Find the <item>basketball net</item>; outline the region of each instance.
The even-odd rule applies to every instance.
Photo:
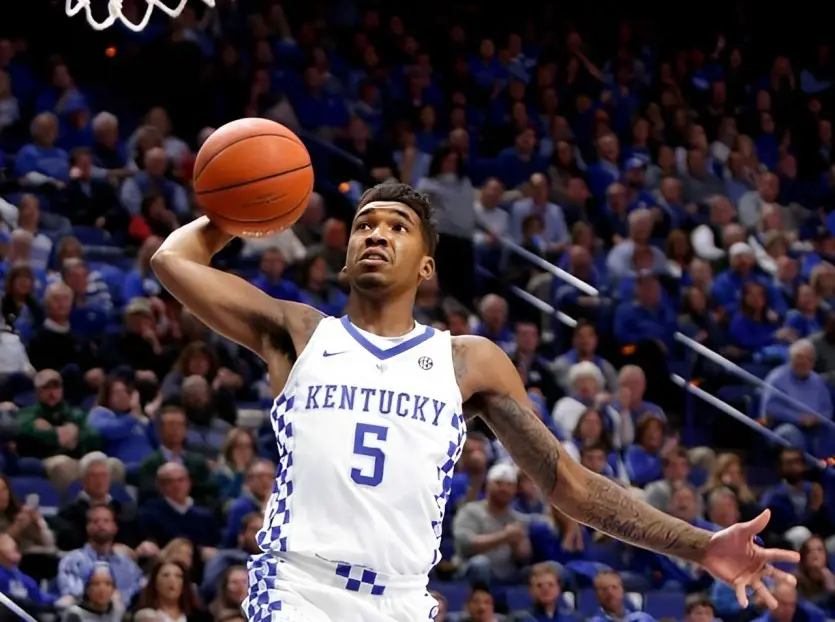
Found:
[[[158,8],[173,18],[178,17],[185,8],[188,0],[180,0],[177,8],[170,8],[161,0],[146,0],[147,4],[144,16],[138,23],[132,22],[126,18],[122,11],[123,0],[107,0],[108,16],[100,22],[92,15],[91,0],[66,0],[66,13],[71,18],[84,10],[87,20],[91,27],[97,30],[103,30],[113,25],[116,21],[120,21],[124,26],[135,32],[140,32],[148,25],[154,8]],[[203,0],[210,7],[215,7],[215,0]]]

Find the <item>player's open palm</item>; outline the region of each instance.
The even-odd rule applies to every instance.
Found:
[[[785,581],[793,584],[797,581],[794,576],[774,568],[772,564],[779,562],[798,563],[800,554],[792,551],[776,549],[767,549],[758,545],[754,539],[767,525],[770,517],[770,510],[765,510],[757,517],[751,521],[737,524],[716,533],[711,539],[705,555],[703,565],[712,575],[734,587],[738,601],[743,608],[749,604],[746,589],[751,586],[761,602],[770,608],[777,607],[777,601],[762,582],[765,577],[770,577],[777,581]]]

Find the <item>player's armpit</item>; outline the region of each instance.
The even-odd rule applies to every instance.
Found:
[[[517,371],[506,354],[491,342],[479,337],[456,337],[453,343],[453,354],[456,374],[464,399],[468,398],[517,464],[533,478],[554,506],[570,518],[631,544],[690,561],[700,562],[711,535],[633,498],[629,491],[610,480],[585,469],[569,456],[551,431],[544,425],[532,404]]]
[[[248,348],[266,360],[270,350],[284,350],[291,358],[302,349],[324,315],[307,305],[274,299],[241,278],[213,268],[209,265],[214,254],[221,250],[232,238],[215,227],[207,218],[203,217],[178,229],[169,236],[152,258],[151,265],[162,285],[179,301],[210,328],[230,339]]]

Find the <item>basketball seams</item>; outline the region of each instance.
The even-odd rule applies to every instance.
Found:
[[[265,137],[274,137],[287,140],[300,146],[306,150],[304,144],[296,136],[274,133],[259,133],[255,134],[250,134],[236,139],[219,149],[207,160],[199,170],[194,171],[192,175],[193,183],[197,182],[199,178],[207,168],[211,162],[229,148],[235,145],[250,139]]]
[[[271,179],[274,179],[282,176],[304,170],[312,167],[311,162],[302,166],[261,177],[239,182],[237,182],[223,186],[200,191],[195,190],[195,196],[201,196],[219,192],[243,187],[252,184]]]
[[[217,214],[209,209],[204,209],[209,218],[216,215],[223,219],[228,221],[245,225],[256,225],[270,222],[280,218],[290,218],[294,216],[297,211],[304,211],[307,203],[313,191],[312,185],[311,187],[298,203],[285,213],[278,215],[274,215],[267,218],[251,220],[243,220],[236,218],[232,218],[222,214]]]

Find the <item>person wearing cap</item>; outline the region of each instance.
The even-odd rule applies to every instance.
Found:
[[[54,369],[44,369],[36,374],[34,381],[37,403],[19,410],[20,433],[17,442],[20,456],[43,459],[43,465],[51,482],[60,491],[66,490],[77,477],[79,470],[78,460],[86,454],[97,449],[99,445],[99,435],[87,426],[85,413],[67,403],[64,399],[62,376]]]
[[[636,209],[650,209],[658,207],[658,203],[654,196],[646,190],[646,168],[647,162],[643,159],[634,155],[626,161],[623,170],[622,180],[628,191],[628,211],[633,211]]]
[[[525,580],[525,569],[530,559],[531,549],[527,526],[527,517],[513,509],[512,505],[517,491],[518,469],[511,463],[498,463],[489,469],[486,479],[487,485],[485,499],[468,503],[460,508],[453,521],[453,533],[458,555],[463,561],[463,574],[471,584],[507,584]]]

